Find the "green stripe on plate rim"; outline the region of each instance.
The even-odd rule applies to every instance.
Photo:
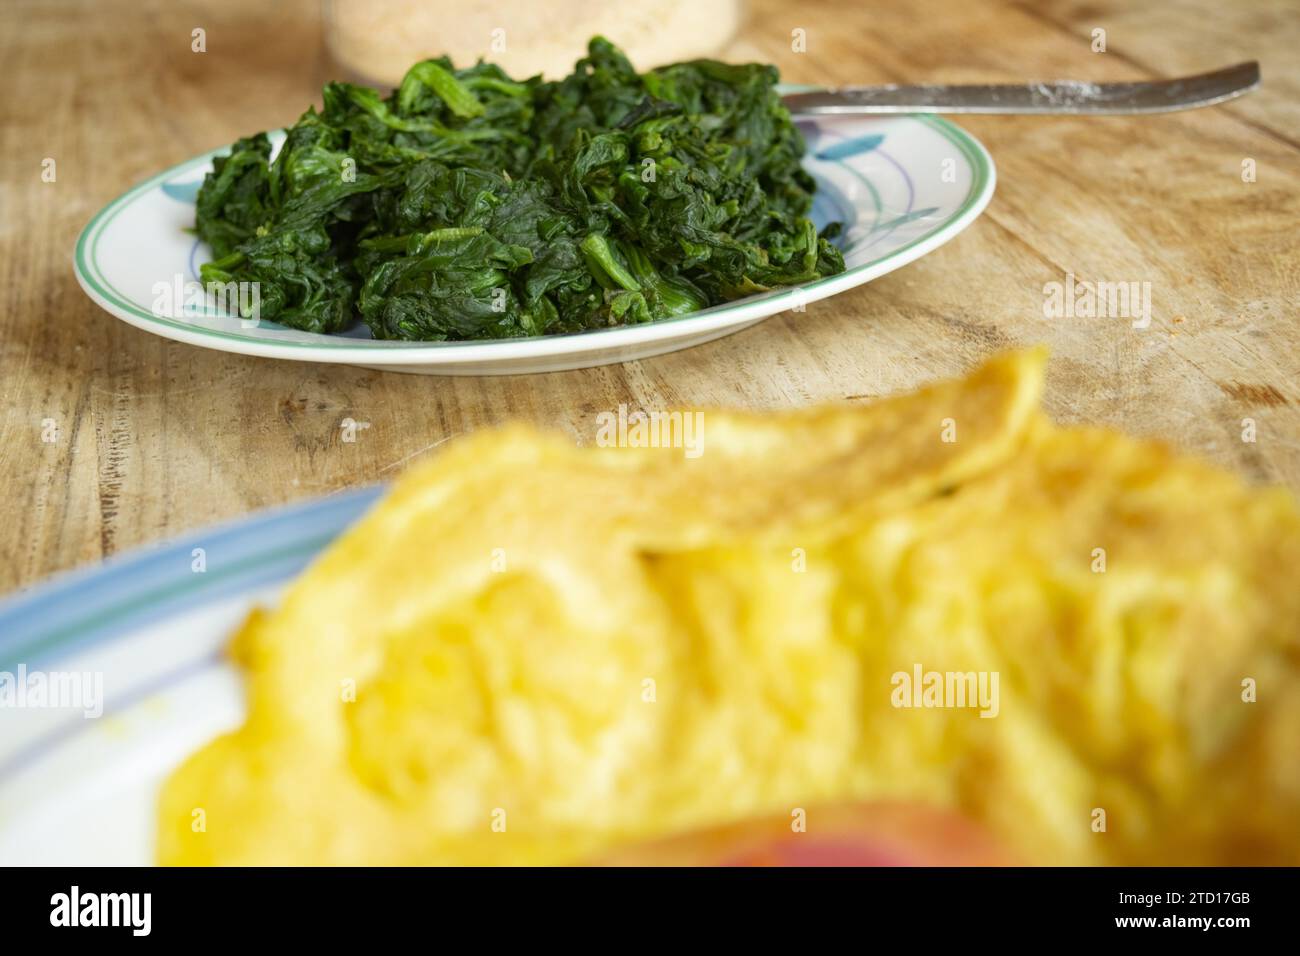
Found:
[[[112,220],[138,196],[184,168],[208,161],[229,147],[223,147],[181,162],[158,173],[119,196],[98,212],[79,235],[74,252],[74,267],[100,296],[132,315],[151,323],[213,338],[246,343],[255,341],[295,349],[321,349],[356,348],[363,340],[338,338],[317,342],[278,342],[273,339],[259,339],[166,318],[143,310],[114,287],[98,267],[98,239]],[[973,170],[971,187],[962,203],[939,229],[944,228],[963,216],[978,200],[988,183],[990,170],[983,153],[964,130],[941,117],[925,114],[912,114],[911,118],[930,126],[959,148]],[[779,298],[791,297],[802,291],[813,290],[864,269],[868,269],[902,255],[919,243],[929,240],[937,230],[932,230],[885,256],[860,265],[841,274],[785,290]],[[565,335],[495,340],[505,344],[541,339],[581,338],[585,340],[627,330],[627,325],[616,328],[593,330]],[[491,343],[475,340],[470,342],[409,343],[409,349],[443,350],[461,345],[482,345]],[[701,313],[657,321],[656,325],[688,321]],[[710,315],[725,313],[725,306]],[[747,300],[737,300],[737,306]],[[376,360],[383,354],[377,351]]]

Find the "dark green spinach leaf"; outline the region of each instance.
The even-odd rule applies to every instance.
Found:
[[[274,162],[266,133],[239,140],[206,177],[197,201],[197,231],[216,257],[201,268],[204,282],[258,282],[260,317],[312,332],[342,332],[359,317],[377,338],[424,340],[486,339],[559,333],[680,316],[731,299],[844,271],[841,253],[807,219],[815,183],[800,165],[805,143],[775,91],[776,68],[698,60],[638,74],[614,45],[596,37],[570,77],[557,82],[515,81],[490,63],[457,71],[445,57],[416,64],[390,95],[347,83],[327,83],[320,112],[310,108],[290,130]]]

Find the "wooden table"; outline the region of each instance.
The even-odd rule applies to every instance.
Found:
[[[972,118],[962,122],[988,146],[999,168],[998,194],[971,229],[934,254],[874,283],[697,349],[634,364],[528,377],[435,378],[240,357],[171,342],[127,326],[90,303],[72,278],[71,251],[77,232],[108,199],[157,170],[250,132],[283,124],[316,98],[327,72],[316,2],[54,2],[7,0],[0,15],[0,55],[6,82],[0,138],[0,478],[6,491],[0,523],[0,594],[130,547],[273,505],[384,479],[449,437],[514,416],[593,439],[596,412],[618,406],[706,405],[772,407],[880,395],[960,372],[989,353],[1022,344],[1051,343],[1048,409],[1060,420],[1100,422],[1171,441],[1263,481],[1300,484],[1300,352],[1295,324],[1300,291],[1300,7],[1293,3],[972,2],[751,2],[748,27],[724,56],[775,61],[790,82],[990,81],[1066,77],[1092,80],[1157,78],[1258,58],[1265,76],[1263,91],[1221,108],[1149,118]],[[1071,273],[1081,279],[1150,281],[1154,320],[1145,331],[1125,319],[1045,319],[1043,286]],[[354,443],[341,441],[340,421],[369,421]],[[208,53],[191,53],[190,31],[206,29]],[[56,159],[57,182],[42,182],[42,160]],[[1257,442],[1240,440],[1245,417],[1257,421]],[[795,28],[807,31],[807,53],[791,52]],[[1106,30],[1107,52],[1092,52],[1093,28]],[[1256,182],[1242,181],[1246,159],[1255,161]]]

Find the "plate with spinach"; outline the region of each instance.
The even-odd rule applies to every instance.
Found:
[[[345,82],[327,83],[321,100],[287,129],[258,133],[159,173],[101,209],[78,238],[73,264],[79,281],[92,300],[127,322],[165,337],[237,353],[440,374],[505,374],[566,369],[639,359],[699,344],[869,281],[933,250],[971,223],[991,198],[996,174],[985,148],[958,127],[934,116],[804,117],[789,114],[773,66],[698,60],[638,73],[614,45],[596,37],[567,79],[513,79],[488,62],[458,70],[445,58],[417,63],[390,94]]]

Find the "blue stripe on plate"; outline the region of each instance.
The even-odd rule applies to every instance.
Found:
[[[126,635],[183,609],[226,598],[249,589],[287,579],[298,572],[385,492],[385,486],[369,486],[258,514],[166,543],[117,556],[93,567],[61,575],[0,605],[0,670],[12,670],[20,663],[33,664],[59,658],[88,646]],[[206,572],[192,570],[194,548],[205,549]]]
[[[847,159],[875,150],[884,140],[884,134],[870,134],[840,141],[819,150],[814,154],[817,159],[830,161]]]

